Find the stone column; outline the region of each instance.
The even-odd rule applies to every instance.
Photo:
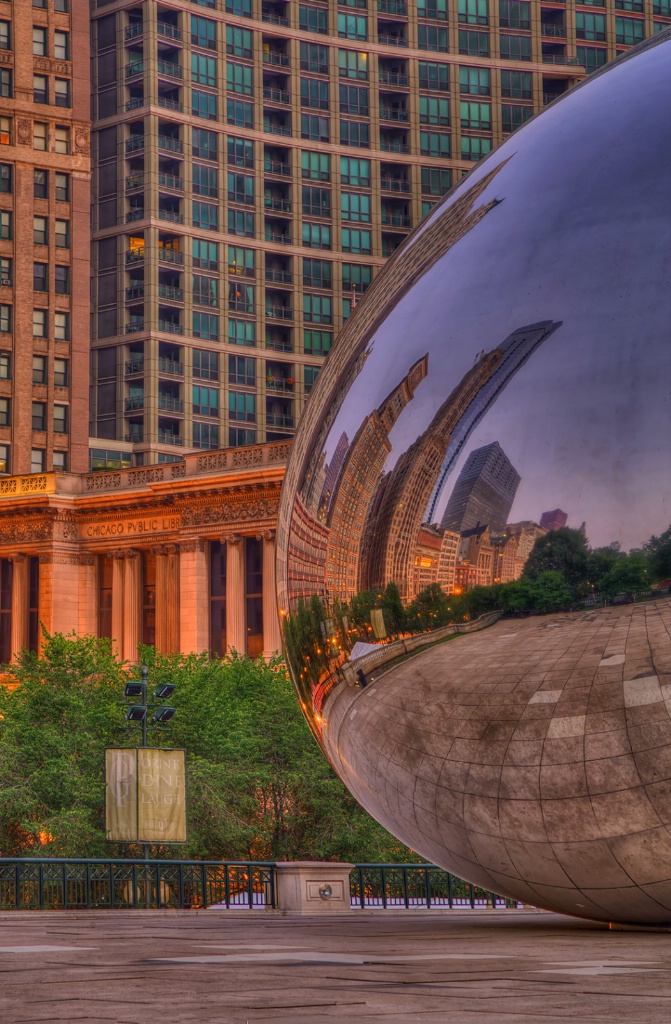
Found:
[[[12,661],[16,661],[20,652],[28,645],[29,563],[26,554],[20,553],[12,556],[13,567],[12,578],[11,623],[11,651]]]
[[[163,654],[173,653],[179,650],[179,546],[175,544],[159,545],[151,550],[156,554],[156,628],[155,647]]]
[[[242,656],[247,650],[246,638],[245,587],[244,556],[245,552],[244,538],[236,534],[222,537],[222,542],[227,543],[226,582],[226,620],[227,654],[233,650]]]
[[[179,570],[180,604],[180,645],[183,653],[200,653],[209,649],[209,574],[207,542],[202,539],[180,541]]]
[[[140,552],[130,549],[125,551],[124,569],[123,630],[123,659],[131,663],[137,663],[137,650],[140,637],[141,611],[141,565]]]
[[[125,553],[124,549],[118,549],[107,554],[113,561],[112,586],[112,649],[119,657],[123,657],[124,597],[124,559]]]
[[[156,557],[155,608],[155,648],[162,653],[167,652],[166,641],[166,626],[165,609],[167,597],[167,581],[166,577],[167,559],[164,545],[157,545],[150,550]]]
[[[277,607],[275,563],[276,556],[275,547],[275,530],[268,530],[257,536],[257,540],[263,540],[262,578],[263,596],[263,628],[264,644],[263,657],[268,661],[275,654],[281,652],[281,638]]]

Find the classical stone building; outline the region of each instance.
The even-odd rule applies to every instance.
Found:
[[[134,661],[138,643],[154,644],[163,652],[211,652],[219,655],[231,650],[268,657],[281,646],[275,596],[275,532],[277,507],[289,444],[269,444],[191,455],[178,463],[127,470],[81,474],[37,474],[0,478],[0,662],[9,662],[23,646],[39,649],[41,630],[110,636],[123,659]]]

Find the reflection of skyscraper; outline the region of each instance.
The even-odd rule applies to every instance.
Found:
[[[337,444],[330,463],[328,465],[323,489],[320,499],[320,505],[328,508],[332,496],[349,447],[349,440],[346,432],[342,432]]]
[[[499,347],[503,354],[500,365],[478,392],[474,400],[452,435],[442,466],[440,476],[429,501],[426,520],[430,522],[434,521],[437,504],[444,488],[445,482],[456,463],[470,434],[510,380],[527,360],[539,344],[543,341],[561,325],[561,321],[557,322],[547,320],[519,328],[508,336]]]
[[[326,586],[331,596],[346,601],[356,594],[361,543],[366,516],[374,489],[391,447],[388,435],[405,407],[413,398],[416,389],[427,374],[428,357],[424,356],[413,365],[407,375],[376,410],[365,419],[345,455],[340,476],[331,499],[327,521],[330,531],[326,559]]]
[[[554,531],[562,528],[566,526],[568,519],[568,515],[560,509],[556,509],[551,511],[543,512],[540,519],[540,526],[547,531]]]
[[[503,531],[505,527],[521,478],[497,441],[472,451],[460,473],[442,519],[441,527],[463,533],[479,524],[490,526],[491,531]]]

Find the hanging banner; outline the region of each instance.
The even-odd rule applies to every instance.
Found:
[[[370,618],[374,636],[377,639],[383,639],[387,637],[387,632],[383,613],[383,609],[372,609],[370,613]]]
[[[186,817],[185,753],[183,749],[136,748],[109,748],[105,750],[106,762],[106,831],[108,841],[153,844],[182,843],[187,842]]]

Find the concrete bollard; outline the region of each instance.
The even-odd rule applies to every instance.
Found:
[[[350,873],[355,865],[346,863],[306,861],[277,862],[275,868],[277,909],[286,914],[320,914],[351,912],[350,887]]]

